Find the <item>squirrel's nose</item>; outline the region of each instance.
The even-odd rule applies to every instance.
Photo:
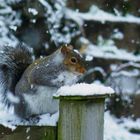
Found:
[[[84,74],[86,71],[87,70],[83,67],[82,66],[79,70],[80,73]]]

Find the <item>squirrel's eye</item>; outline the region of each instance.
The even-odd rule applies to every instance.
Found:
[[[74,57],[72,57],[71,60],[72,63],[75,64],[77,63],[77,59]]]

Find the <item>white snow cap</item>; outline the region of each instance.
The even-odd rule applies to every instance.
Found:
[[[113,94],[114,92],[114,90],[113,89],[109,87],[105,87],[104,85],[98,84],[92,83],[94,84],[79,83],[71,86],[64,86],[60,88],[54,96],[56,97],[63,96],[87,96],[98,95]]]

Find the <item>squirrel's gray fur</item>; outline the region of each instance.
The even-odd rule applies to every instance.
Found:
[[[63,47],[59,49],[51,55],[47,57],[42,58],[35,60],[32,64],[32,57],[30,51],[24,46],[17,46],[16,48],[6,47],[1,49],[0,58],[0,74],[1,84],[3,88],[3,92],[1,94],[3,98],[3,102],[9,106],[11,102],[14,106],[15,112],[18,116],[23,118],[27,118],[31,116],[46,113],[54,113],[58,110],[59,104],[58,100],[53,99],[53,95],[57,90],[59,88],[64,85],[70,85],[78,81],[80,74],[84,72],[82,60],[81,56],[72,50],[67,47]],[[10,101],[7,97],[7,92],[11,92],[17,100],[15,101]],[[70,58],[74,59],[73,62],[69,63]],[[75,62],[75,57],[77,59]],[[78,64],[76,65],[72,63]]]

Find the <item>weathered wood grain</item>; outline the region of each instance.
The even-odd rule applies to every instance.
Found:
[[[86,99],[86,97],[85,96],[85,100],[79,100],[79,97],[77,101],[76,98],[68,100],[68,98],[67,97],[65,101],[64,97],[62,100],[60,97],[60,116],[58,126],[58,140],[103,140],[103,133],[104,115],[104,98],[99,98],[95,99],[95,98],[90,99]]]

